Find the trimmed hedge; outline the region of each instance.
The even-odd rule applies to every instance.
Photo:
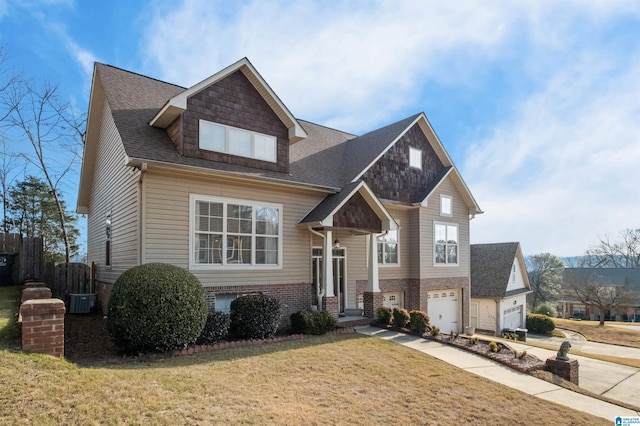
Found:
[[[249,295],[239,297],[232,301],[230,305],[230,336],[242,339],[255,339],[270,338],[274,336],[278,328],[282,314],[282,308],[278,300],[271,296],[259,294]]]
[[[159,351],[167,351],[184,348],[188,345],[195,343],[205,325],[207,313],[207,306],[202,285],[193,274],[177,266],[159,263],[151,263],[134,267],[121,274],[114,284],[107,308],[107,329],[115,345],[125,353],[133,353]]]
[[[430,329],[429,322],[430,320],[428,315],[425,311],[413,310],[409,312],[409,328],[413,333],[421,334]]]
[[[392,315],[393,319],[392,319],[394,327],[398,327],[405,328],[409,322],[410,318],[409,314],[407,310],[402,308],[393,308]]]
[[[329,313],[325,311],[309,310],[303,310],[290,315],[292,332],[298,334],[308,334],[321,335],[326,333],[335,329],[336,325],[336,319]]]
[[[196,343],[199,344],[212,344],[223,340],[228,336],[230,323],[230,317],[227,313],[219,311],[213,311],[208,314],[205,325]]]
[[[378,323],[385,326],[390,324],[392,319],[392,310],[391,308],[383,307],[382,306],[377,308],[376,313],[376,318]]]
[[[546,315],[540,314],[527,314],[526,325],[529,332],[545,334],[551,333],[555,328],[555,323],[551,318]]]

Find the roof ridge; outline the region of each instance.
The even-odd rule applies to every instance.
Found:
[[[303,122],[330,130],[338,132],[355,137],[358,137],[358,135],[345,131],[325,125],[316,123],[308,120],[297,118],[295,119],[299,121],[299,122]]]
[[[93,66],[99,65],[111,68],[120,71],[124,72],[138,76],[161,83],[169,85],[185,90],[188,89],[180,85],[162,80],[142,74],[141,73],[129,70],[116,66],[95,61]]]

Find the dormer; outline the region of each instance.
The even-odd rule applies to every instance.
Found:
[[[165,129],[181,155],[248,168],[289,173],[289,145],[306,138],[307,134],[295,118],[258,73],[248,59],[244,58],[172,98],[158,111],[149,124],[153,126]]]

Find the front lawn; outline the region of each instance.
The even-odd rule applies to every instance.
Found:
[[[0,288],[0,345],[6,346],[9,345],[14,346],[19,344],[19,330],[17,326],[17,316],[21,294],[21,288],[18,286],[5,286]]]
[[[224,350],[183,357],[128,358],[101,366],[83,368],[62,359],[39,355],[27,355],[11,350],[0,350],[1,375],[0,424],[268,424],[546,424],[552,419],[562,419],[561,424],[607,424],[611,422],[532,397],[456,368],[422,353],[394,343],[355,334],[351,335],[310,337],[306,339]]]
[[[619,345],[640,348],[640,326],[638,326],[638,330],[636,331],[613,326],[611,322],[605,322],[605,326],[600,326],[598,321],[580,321],[554,318],[556,327],[580,333],[588,340],[591,341]],[[618,323],[616,324],[631,325],[633,323]]]

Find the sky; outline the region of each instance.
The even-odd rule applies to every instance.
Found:
[[[625,228],[640,228],[640,2],[631,0],[441,1],[344,1],[112,0],[105,2],[70,0],[0,0],[0,44],[9,54],[12,64],[34,79],[49,79],[79,112],[87,112],[94,60],[186,87],[191,86],[246,56],[296,117],[359,135],[424,111],[483,212],[471,221],[471,243],[520,242],[525,255],[547,252],[561,256],[581,255],[605,236],[615,237]],[[75,206],[79,168],[65,183],[65,200]]]

